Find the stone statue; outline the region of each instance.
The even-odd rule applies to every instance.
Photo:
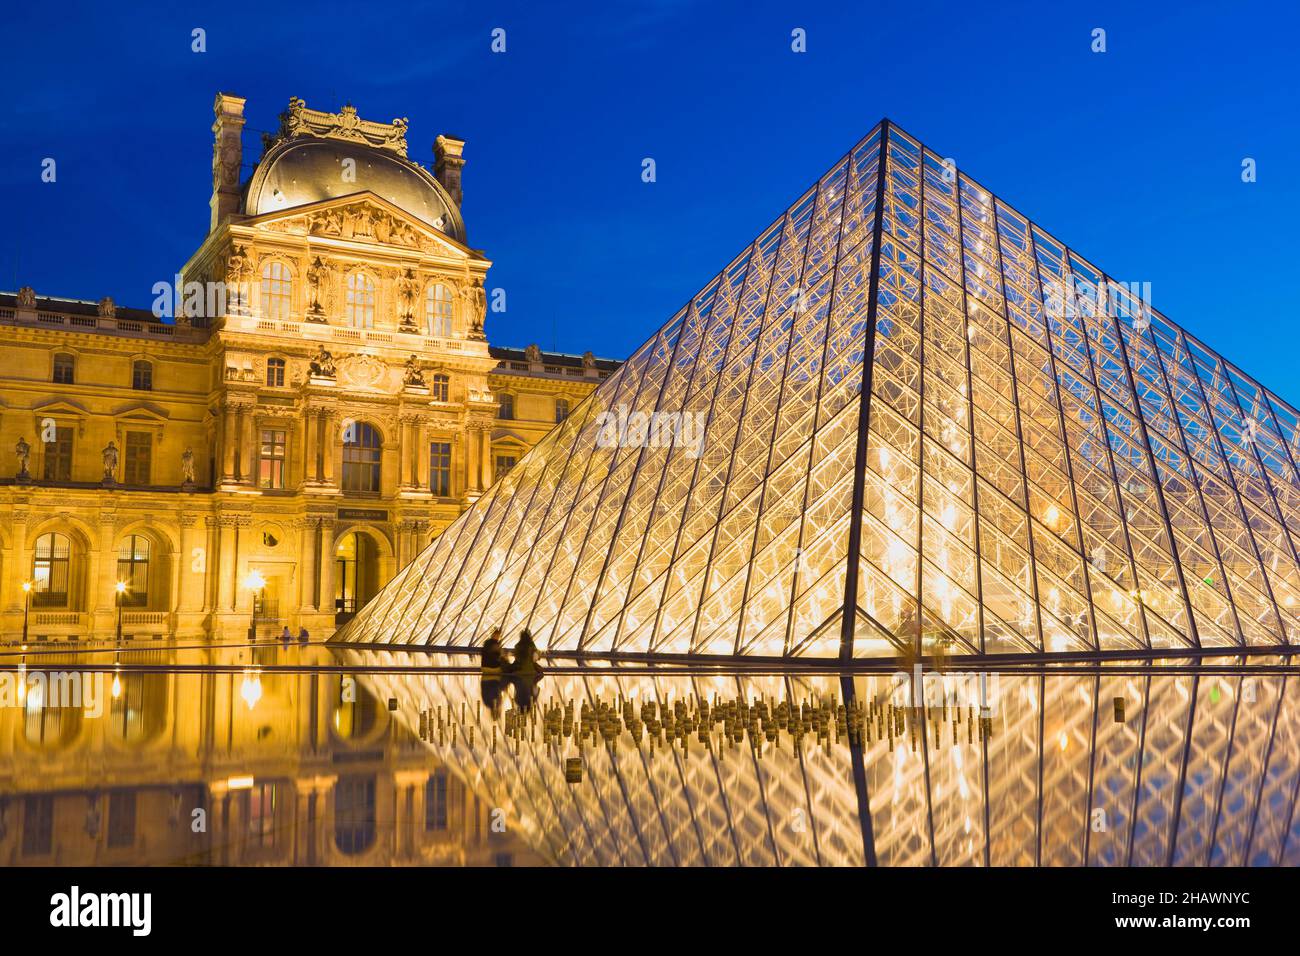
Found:
[[[417,387],[421,388],[425,387],[425,380],[416,355],[412,354],[405,363],[405,367],[403,381],[404,386],[409,387]]]
[[[585,351],[582,356],[582,364],[584,369],[596,369],[596,361],[592,351]]]
[[[29,465],[31,448],[30,444],[25,441],[25,437],[20,437],[15,447],[15,451],[18,459],[18,469],[17,476],[20,480],[30,478]]]
[[[528,345],[525,349],[525,357],[529,363],[538,364],[542,362],[542,354],[538,345],[534,343]]]
[[[119,461],[119,451],[114,441],[110,441],[106,447],[102,450],[102,456],[104,472],[104,483],[109,484],[114,483],[115,479],[115,473],[118,467]]]
[[[320,301],[321,297],[321,286],[328,276],[328,268],[318,255],[306,272],[306,276],[311,292],[311,304],[308,311],[308,321],[325,321],[323,308]]]
[[[111,297],[106,296],[100,300],[97,307],[98,315],[102,318],[114,318],[116,313],[116,309],[114,301]]]
[[[24,309],[34,309],[36,304],[36,299],[34,289],[29,286],[23,286],[17,294],[17,307]]]
[[[325,349],[323,345],[319,345],[317,353],[311,360],[309,364],[309,370],[311,377],[336,378],[336,367],[331,353]]]
[[[195,480],[195,469],[194,454],[191,447],[187,447],[182,455],[181,463],[184,486],[190,486],[194,484]]]

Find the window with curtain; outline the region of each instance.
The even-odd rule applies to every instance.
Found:
[[[123,460],[123,483],[129,485],[148,485],[150,481],[152,442],[152,436],[146,432],[127,432],[125,436],[125,444]]]
[[[561,423],[566,420],[570,412],[570,405],[568,399],[560,398],[555,401],[555,423]]]
[[[431,400],[441,402],[449,402],[450,386],[450,377],[444,374],[437,374],[432,377],[431,386]]]
[[[285,488],[285,469],[287,454],[287,431],[278,429],[262,429],[261,434],[258,480],[259,488],[276,490]]]
[[[73,445],[74,429],[70,426],[56,426],[54,440],[44,445],[44,479],[48,481],[72,481]]]
[[[136,360],[133,364],[132,386],[134,390],[152,390],[153,376],[153,365],[147,360]]]
[[[505,420],[513,420],[515,417],[514,396],[508,393],[501,393],[496,396],[498,400],[499,404],[498,418]]]
[[[273,319],[289,319],[291,310],[292,278],[288,266],[281,262],[273,260],[264,264],[261,277],[261,307],[263,317]]]
[[[445,285],[436,282],[426,288],[426,325],[430,336],[452,337],[452,319],[453,307],[451,290]]]
[[[267,359],[266,372],[266,385],[269,387],[283,387],[285,383],[285,376],[286,364],[284,359],[275,357]]]
[[[53,363],[53,382],[57,384],[73,384],[75,372],[75,356],[65,353],[59,353],[54,356]]]
[[[379,493],[380,489],[382,442],[378,429],[368,423],[358,422],[352,424],[345,429],[343,450],[342,487],[345,492]]]
[[[376,296],[376,286],[373,279],[364,273],[354,272],[348,276],[346,296],[346,317],[349,325],[355,328],[369,329],[374,327]]]
[[[451,495],[451,469],[452,447],[450,442],[433,442],[430,446],[430,490],[432,494],[445,497]]]

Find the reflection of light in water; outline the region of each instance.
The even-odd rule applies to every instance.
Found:
[[[263,692],[259,673],[251,671],[245,671],[241,689],[241,695],[250,711],[253,709],[262,696]]]

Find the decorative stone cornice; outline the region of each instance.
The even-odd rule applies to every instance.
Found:
[[[307,136],[357,143],[387,150],[403,158],[407,157],[406,133],[408,126],[408,118],[395,118],[389,123],[382,123],[360,118],[354,106],[346,105],[337,113],[309,109],[302,98],[292,96],[287,110],[280,115],[280,128],[276,142]]]

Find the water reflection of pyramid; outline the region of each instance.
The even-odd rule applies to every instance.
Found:
[[[928,708],[915,733],[879,734],[859,747],[806,739],[801,747],[746,736],[735,746],[667,733],[667,746],[624,732],[606,741],[566,739],[554,747],[537,726],[510,740],[481,704],[477,674],[403,674],[404,653],[360,650],[348,662],[378,669],[363,678],[379,699],[397,699],[400,717],[416,732],[420,710],[445,720],[445,733],[427,733],[427,747],[475,793],[519,824],[523,838],[554,862],[577,865],[656,865],[1231,866],[1300,864],[1300,807],[1296,758],[1300,742],[1300,683],[1274,668],[1215,674],[1169,668],[1014,671],[991,677],[989,734],[969,736],[952,708]],[[548,675],[541,697],[583,703],[706,700],[737,697],[752,701],[911,699],[908,681],[891,674],[730,675],[673,669],[633,677],[607,667],[587,674]],[[582,781],[566,781],[565,762],[582,759]]]
[[[551,651],[818,658],[887,656],[898,646],[987,655],[1273,646],[1296,642],[1300,492],[1295,465],[1300,415],[898,128],[884,122],[834,167],[646,343],[578,409],[400,574],[341,634],[341,640],[444,646],[478,644],[493,626],[530,630]],[[610,443],[608,421],[635,412],[702,424],[702,445],[643,442],[636,427]]]

